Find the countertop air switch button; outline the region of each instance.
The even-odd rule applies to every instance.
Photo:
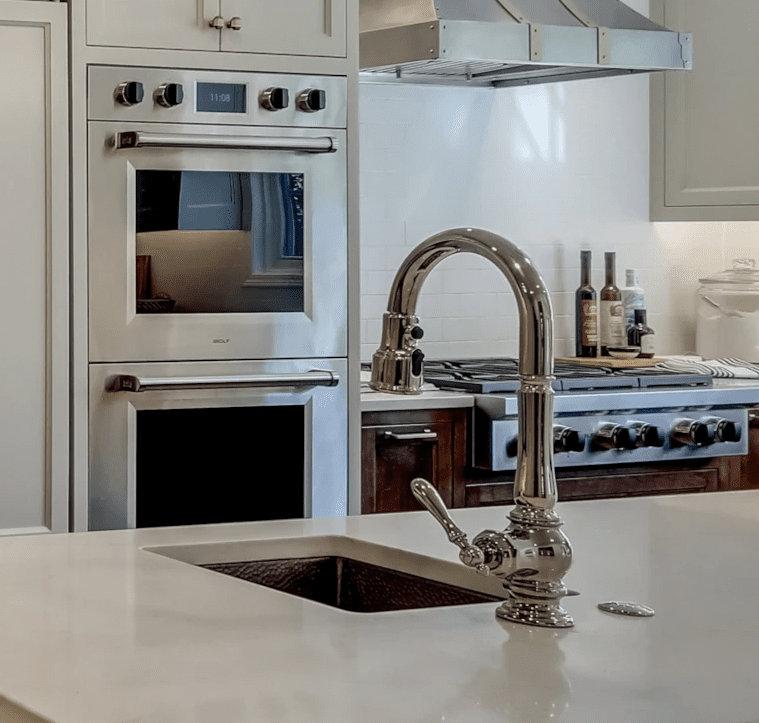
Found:
[[[141,103],[144,98],[144,87],[141,82],[133,81],[126,81],[118,85],[114,92],[114,99],[123,106],[132,106]]]

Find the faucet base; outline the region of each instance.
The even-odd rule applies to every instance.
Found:
[[[557,602],[549,603],[542,603],[528,602],[511,598],[505,602],[496,609],[496,617],[510,622],[550,628],[569,628],[574,626],[574,620]]]

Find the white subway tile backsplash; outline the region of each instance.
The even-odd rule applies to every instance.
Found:
[[[377,246],[369,246],[361,249],[361,265],[362,271],[382,271],[387,270],[387,247],[379,245]]]
[[[362,294],[361,299],[360,312],[362,320],[369,321],[377,319],[381,319],[382,315],[387,311],[388,293],[372,295],[368,294]],[[364,336],[361,341],[365,341]]]
[[[649,316],[660,353],[684,353],[695,348],[694,294],[700,277],[725,269],[736,256],[759,257],[759,224],[744,223],[662,224],[649,222],[648,78],[637,76],[498,90],[446,88],[365,83],[360,88],[361,198],[361,357],[368,361],[379,343],[380,321],[395,272],[412,248],[429,236],[446,229],[473,226],[501,234],[524,250],[541,273],[553,298],[556,355],[572,355],[574,347],[574,292],[579,282],[580,249],[593,251],[592,283],[599,291],[603,284],[604,250],[617,252],[616,283],[623,286],[625,268],[636,268],[646,293]],[[429,358],[518,355],[518,324],[516,304],[507,281],[488,261],[470,254],[458,254],[442,262],[426,279],[417,308],[426,335],[420,344]]]

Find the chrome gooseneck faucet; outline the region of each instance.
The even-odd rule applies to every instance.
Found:
[[[423,353],[417,346],[423,335],[415,311],[419,292],[430,271],[445,258],[460,252],[475,253],[492,261],[505,275],[516,295],[520,324],[519,347],[518,436],[518,457],[514,488],[515,506],[508,515],[511,524],[504,532],[485,530],[469,543],[465,533],[456,526],[432,484],[420,478],[411,483],[413,493],[445,529],[451,542],[460,547],[460,560],[480,572],[501,577],[510,597],[495,611],[498,617],[514,622],[547,627],[571,627],[574,621],[559,604],[568,591],[562,581],[571,564],[572,547],[560,528],[562,522],[555,510],[557,495],[553,458],[553,329],[551,301],[542,277],[529,259],[518,247],[500,236],[480,229],[458,228],[430,237],[411,252],[398,270],[389,295],[388,311],[384,314],[381,346],[373,356],[371,386],[374,390],[406,394],[420,394],[423,381]]]

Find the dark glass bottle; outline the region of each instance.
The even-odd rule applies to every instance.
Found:
[[[653,329],[647,325],[647,314],[645,309],[635,309],[634,314],[635,324],[628,330],[628,345],[640,347],[640,352],[639,357],[646,358],[652,358],[655,353],[655,335]]]
[[[581,251],[581,274],[580,285],[576,291],[575,298],[575,314],[576,326],[575,333],[577,357],[596,357],[598,352],[598,315],[597,294],[591,283],[591,251]]]
[[[624,322],[624,310],[621,291],[615,284],[615,274],[616,252],[605,252],[605,284],[600,293],[599,313],[600,323],[600,350],[602,356],[609,356],[608,347],[627,346],[627,341]]]

